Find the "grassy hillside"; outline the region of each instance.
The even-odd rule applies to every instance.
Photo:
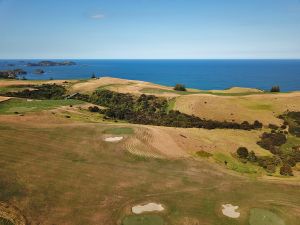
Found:
[[[0,97],[0,224],[27,224],[52,224],[148,225],[154,224],[175,225],[250,225],[264,224],[264,218],[279,225],[297,225],[300,218],[299,214],[300,206],[299,172],[294,171],[294,177],[283,177],[277,172],[269,177],[265,170],[256,164],[240,160],[235,154],[238,147],[246,147],[260,157],[273,155],[268,151],[256,144],[263,132],[271,132],[268,128],[253,130],[183,128],[130,124],[125,121],[111,119],[89,110],[92,104],[70,99],[50,100],[38,100]],[[85,93],[98,89],[110,89],[139,95],[147,88],[156,88],[168,90],[157,95],[172,98],[167,110],[177,109],[209,119],[228,120],[232,117],[236,120],[245,120],[258,119],[266,122],[283,123],[276,116],[286,109],[298,109],[297,93],[271,95],[247,90],[252,93],[244,97],[236,94],[246,90],[236,88],[226,93],[239,96],[225,96],[208,93],[196,94],[197,90],[189,90],[190,93],[182,95],[175,93],[170,88],[143,82],[105,78],[71,83],[56,82],[66,85],[67,94],[79,91]],[[135,215],[130,211],[133,206],[152,202],[160,203],[165,207],[165,211]],[[224,204],[239,206],[240,217],[235,219],[224,216],[221,209]],[[299,138],[289,134],[286,143],[279,148],[286,153],[300,143]],[[11,87],[4,81],[0,81],[0,86],[11,91]],[[117,141],[107,141],[107,138],[123,137]],[[19,85],[16,80],[12,85]]]

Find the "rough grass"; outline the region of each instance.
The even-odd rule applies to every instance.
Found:
[[[285,225],[285,223],[279,216],[272,212],[266,209],[254,208],[255,209],[251,209],[250,213],[249,224],[252,225]]]
[[[202,92],[196,92],[182,91],[170,90],[166,89],[154,88],[144,88],[140,90],[140,92],[148,94],[159,94],[168,93],[172,93],[180,95],[185,95],[201,93]]]
[[[15,224],[11,222],[11,221],[4,218],[0,217],[0,225],[13,225]]]
[[[123,225],[163,225],[165,224],[163,218],[158,215],[130,215],[132,216],[127,216],[124,220],[122,224]]]
[[[44,110],[51,109],[62,106],[71,105],[82,104],[82,101],[69,99],[67,100],[36,100],[28,101],[25,99],[17,99],[13,98],[15,99],[10,99],[6,101],[2,102],[0,102],[0,114],[12,114],[16,112],[21,113],[39,111]]]

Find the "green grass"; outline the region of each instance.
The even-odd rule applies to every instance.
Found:
[[[202,150],[201,151],[197,151],[195,154],[195,156],[204,158],[208,158],[212,156],[212,154]]]
[[[169,111],[174,109],[176,104],[176,98],[172,98],[172,99],[168,101],[168,105],[167,109],[168,113]]]
[[[105,130],[104,131],[105,134],[122,135],[129,135],[134,133],[134,130],[132,128],[128,127],[112,127],[114,128],[109,128]]]
[[[250,213],[249,224],[252,225],[285,225],[285,222],[278,216],[274,213],[266,209],[254,208],[255,209],[251,209]]]
[[[0,103],[0,114],[12,114],[16,112],[21,113],[39,111],[43,110],[52,109],[61,106],[72,105],[81,104],[82,102],[83,101],[69,99],[67,100],[38,100],[28,101],[25,99],[11,99]]]
[[[287,142],[280,147],[280,149],[284,154],[288,154],[291,153],[293,147],[298,146],[300,146],[300,138],[298,137],[294,137],[296,136],[289,135],[287,138]]]
[[[253,174],[258,173],[258,167],[255,166],[249,163],[243,163],[232,157],[228,155],[226,155],[222,153],[217,153],[213,155],[213,158],[218,162],[222,164],[224,164],[225,161],[227,161],[227,168],[235,171],[241,173],[246,173]]]
[[[256,104],[248,106],[249,109],[257,110],[261,110],[270,111],[272,110],[272,105],[268,104]]]
[[[29,88],[25,86],[9,86],[7,87],[0,87],[0,94],[3,94],[9,92],[23,91],[24,90]]]
[[[124,221],[123,221],[122,225],[164,225],[164,221],[161,216],[155,215],[133,215],[125,217]]]
[[[4,218],[0,217],[0,225],[13,225],[15,224],[11,222],[11,221]]]

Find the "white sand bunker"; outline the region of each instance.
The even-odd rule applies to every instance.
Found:
[[[238,206],[234,206],[230,204],[226,204],[221,206],[223,207],[222,211],[223,215],[224,215],[231,218],[238,218],[240,217],[240,213],[235,211],[240,207]]]
[[[122,140],[124,138],[122,137],[108,137],[104,139],[106,142],[117,142]]]
[[[159,212],[164,210],[164,208],[161,204],[153,203],[149,203],[145,205],[139,205],[132,207],[132,212],[135,214],[140,214],[144,212],[148,212],[159,211]]]

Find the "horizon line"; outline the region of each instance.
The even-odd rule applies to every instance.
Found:
[[[0,60],[300,60],[300,58],[0,58]]]

